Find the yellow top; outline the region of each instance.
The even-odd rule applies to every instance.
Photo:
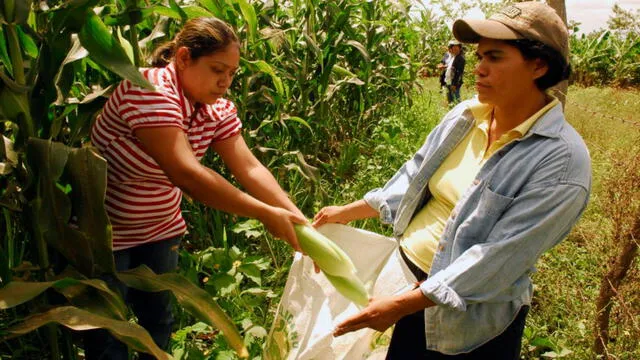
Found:
[[[505,133],[488,148],[488,131],[492,119],[493,107],[485,104],[477,104],[470,108],[475,119],[475,125],[460,143],[447,157],[430,180],[428,184],[432,197],[422,209],[417,213],[409,224],[400,241],[400,245],[409,259],[416,265],[428,274],[431,268],[431,264],[446,223],[461,195],[468,188],[487,159],[498,150],[509,143],[524,136],[540,117],[559,102],[555,97],[550,102],[536,113],[516,127]]]

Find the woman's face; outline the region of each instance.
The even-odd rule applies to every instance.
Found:
[[[232,43],[225,48],[211,54],[192,59],[187,48],[179,48],[176,54],[176,66],[185,95],[191,102],[195,103],[212,104],[222,97],[230,86],[235,75],[239,67],[240,57],[239,47],[237,43]]]
[[[540,92],[534,81],[546,73],[548,67],[540,59],[526,60],[517,48],[500,40],[481,38],[476,53],[478,63],[474,71],[476,78],[476,89],[480,102],[500,106],[517,104],[527,97]]]

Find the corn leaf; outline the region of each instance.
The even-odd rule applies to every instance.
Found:
[[[172,292],[180,304],[193,315],[211,326],[215,326],[222,331],[224,335],[240,357],[248,357],[248,351],[244,345],[243,339],[230,319],[217,304],[207,292],[194,285],[181,275],[174,273],[156,274],[146,266],[143,265],[135,269],[117,273],[118,278],[128,286],[142,291],[155,292],[168,290]]]
[[[107,287],[104,281],[97,279],[90,279],[81,280],[67,277],[59,280],[46,282],[34,282],[14,281],[10,282],[0,290],[0,309],[4,310],[14,307],[31,300],[39,295],[48,289],[52,288],[61,293],[73,304],[87,310],[115,319],[126,320],[127,308],[120,296]],[[91,295],[90,288],[95,289],[96,294]]]
[[[78,34],[78,37],[83,47],[88,51],[90,56],[94,61],[135,84],[144,88],[151,89],[155,88],[142,75],[131,61],[117,38],[112,35],[107,27],[97,15],[91,13],[87,18],[85,23]]]
[[[140,326],[136,324],[121,320],[116,320],[94,314],[88,311],[69,306],[64,306],[52,309],[46,312],[33,315],[27,318],[22,322],[6,330],[9,335],[4,339],[8,339],[28,333],[49,323],[58,323],[74,330],[82,331],[94,329],[103,328],[109,331],[114,336],[134,350],[151,354],[160,359],[172,360],[171,356],[160,349],[155,343],[149,334]]]

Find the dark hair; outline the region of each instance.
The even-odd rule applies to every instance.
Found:
[[[547,73],[534,81],[536,85],[542,92],[543,91],[555,85],[561,81],[569,78],[571,71],[571,66],[563,56],[556,50],[538,41],[529,39],[518,39],[516,40],[505,40],[506,43],[517,48],[525,59],[530,60],[538,58],[546,62],[548,69]]]
[[[175,37],[172,41],[164,44],[154,51],[151,63],[153,67],[163,67],[170,63],[177,49],[183,46],[189,49],[190,57],[194,59],[211,54],[219,50],[224,49],[230,44],[239,42],[238,38],[232,28],[224,22],[214,17],[200,17],[189,20]]]

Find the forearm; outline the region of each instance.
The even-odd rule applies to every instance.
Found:
[[[264,213],[268,205],[235,187],[219,174],[203,165],[196,169],[191,169],[187,172],[180,174],[172,180],[174,184],[194,199],[208,206],[216,209],[246,217],[257,218]]]
[[[259,164],[246,173],[236,177],[243,187],[252,195],[261,201],[270,205],[283,208],[295,213],[301,213],[297,207],[291,200],[286,192],[281,187],[275,178],[267,168],[260,164]]]
[[[397,296],[396,300],[398,303],[398,308],[402,310],[402,315],[405,316],[435,305],[435,303],[423,294],[419,287],[411,291]]]
[[[347,222],[364,219],[373,218],[378,216],[378,211],[373,208],[364,200],[359,200],[343,206],[342,207],[343,217]]]

